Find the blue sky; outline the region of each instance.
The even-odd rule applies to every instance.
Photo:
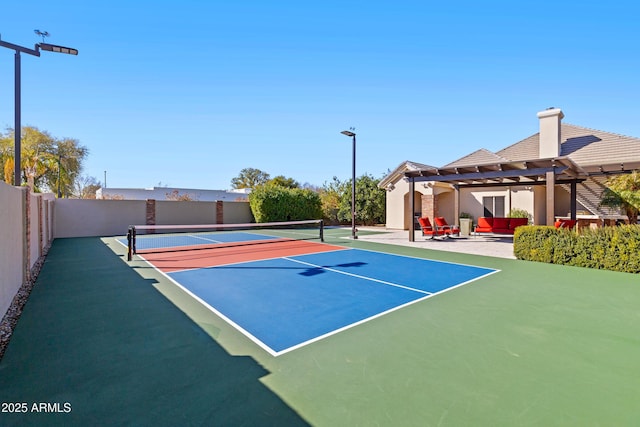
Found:
[[[54,136],[76,138],[90,150],[84,173],[106,183],[110,187],[149,187],[160,184],[176,187],[226,189],[242,168],[251,167],[316,185],[351,177],[351,141],[339,132],[355,126],[358,146],[357,171],[380,177],[407,159],[440,167],[481,147],[496,151],[539,131],[536,113],[551,106],[562,108],[568,123],[640,138],[640,56],[638,52],[640,4],[636,2],[476,1],[439,2],[411,1],[195,1],[36,1],[3,3],[0,18],[1,40],[30,47],[41,40],[32,31],[38,29],[51,33],[46,42],[78,48],[78,57],[43,52],[40,58],[22,54],[22,123],[50,132]],[[13,51],[0,48],[0,127],[13,127]]]

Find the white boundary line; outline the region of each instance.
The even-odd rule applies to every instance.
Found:
[[[401,257],[421,260],[425,260],[435,262],[448,264],[465,266],[469,267],[480,268],[490,270],[494,270],[498,272],[502,270],[488,267],[477,266],[479,265],[468,264],[450,261],[444,261],[431,258],[427,258],[410,255],[404,255],[395,253],[385,252],[377,250],[370,249],[366,249],[355,247],[350,247],[350,249],[355,249],[368,252],[379,253],[385,255],[389,255]],[[463,254],[466,255],[477,256],[481,256],[483,255],[469,254]],[[421,249],[419,248],[410,248],[413,249]],[[451,253],[458,253],[456,252],[448,252]],[[370,242],[373,243],[378,243],[376,242]],[[439,251],[442,252],[447,252],[445,251]]]
[[[335,269],[314,264],[294,259],[287,257],[282,257],[282,258],[293,262],[302,264],[328,271],[349,276],[361,279],[375,282],[412,291],[429,295],[433,294],[427,291],[421,290],[398,284],[373,278]]]
[[[217,243],[221,243],[223,242],[218,240],[206,238],[205,237],[188,234],[189,235],[185,235],[185,237],[188,237],[206,241],[208,242]]]

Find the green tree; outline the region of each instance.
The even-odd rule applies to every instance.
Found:
[[[365,174],[356,179],[356,204],[355,208],[356,216],[356,223],[366,225],[373,225],[385,222],[386,196],[384,190],[378,187],[379,179],[374,179],[370,174]],[[350,180],[340,184],[341,189],[339,209],[337,215],[338,219],[343,222],[351,222],[351,204],[352,182]]]
[[[236,189],[248,188],[253,189],[258,186],[266,183],[270,178],[269,174],[258,169],[252,168],[245,168],[240,171],[239,175],[231,180],[231,188]]]
[[[320,196],[315,192],[308,189],[290,188],[274,185],[262,185],[254,188],[249,195],[249,203],[256,222],[260,223],[267,222],[297,220],[320,219],[322,216]]]
[[[630,223],[637,223],[640,212],[640,171],[636,170],[629,174],[617,175],[607,180],[606,185],[607,187],[603,193],[600,205],[613,208],[618,208],[623,210],[629,219]]]
[[[69,138],[57,139],[45,131],[41,131],[37,128],[27,126],[22,129],[21,154],[21,162],[22,178],[33,191],[50,191],[56,193],[59,187],[63,195],[70,195],[74,193],[74,184],[82,169],[82,164],[88,154],[88,149],[80,144],[77,140]],[[0,135],[0,161],[2,162],[5,182],[13,184],[14,146],[15,131],[9,128],[6,133]]]
[[[97,190],[101,188],[101,183],[97,181],[95,177],[85,175],[77,177],[74,183],[74,189],[73,196],[80,199],[95,199]]]
[[[279,175],[267,181],[268,186],[269,185],[273,185],[282,187],[287,188],[300,188],[300,184],[292,178],[288,178],[282,175]]]
[[[338,213],[340,209],[341,194],[345,191],[345,183],[342,183],[335,175],[331,182],[325,182],[322,188],[318,192],[320,196],[323,215],[323,219],[329,224],[338,224],[342,221],[338,218]]]

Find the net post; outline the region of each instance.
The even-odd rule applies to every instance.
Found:
[[[132,253],[135,255],[137,253],[136,242],[136,227],[134,226],[131,227],[132,233]]]
[[[133,250],[132,249],[132,227],[129,227],[127,233],[127,240],[128,246],[127,244],[128,250],[127,259],[128,261],[132,261]]]
[[[324,221],[322,220],[320,220],[320,241],[323,242],[324,242]]]

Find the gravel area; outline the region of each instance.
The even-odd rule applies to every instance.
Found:
[[[9,343],[15,327],[31,292],[49,249],[50,245],[44,248],[43,254],[34,265],[30,272],[30,276],[20,288],[11,303],[0,324],[0,360],[1,360]]]

